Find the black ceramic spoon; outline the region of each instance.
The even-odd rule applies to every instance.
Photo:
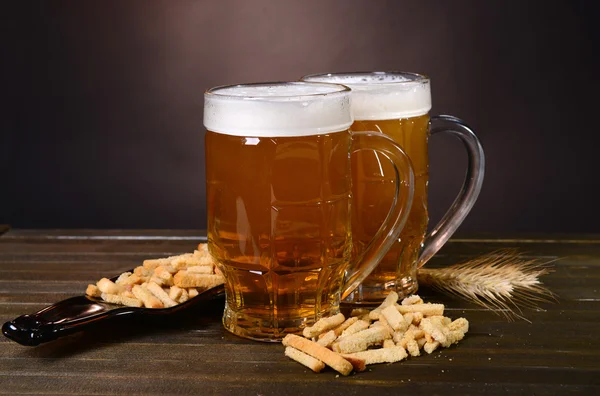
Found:
[[[157,309],[130,307],[108,303],[102,300],[83,295],[70,298],[47,307],[33,314],[20,316],[12,321],[6,322],[2,327],[2,333],[8,338],[20,344],[27,346],[35,346],[71,334],[81,331],[99,322],[105,322],[118,317],[129,316],[161,316],[168,315],[212,299],[224,293],[224,286],[220,285],[202,292],[185,302],[169,308]],[[117,277],[110,279],[115,282]]]

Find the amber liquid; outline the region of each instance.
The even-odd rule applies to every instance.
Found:
[[[240,137],[210,132],[206,134],[207,203],[208,209],[208,239],[210,252],[217,260],[226,280],[226,306],[223,319],[224,326],[231,332],[249,338],[267,341],[278,341],[288,333],[297,333],[323,316],[338,313],[343,276],[351,254],[350,214],[351,182],[349,150],[352,138],[348,131],[305,137]]]
[[[355,121],[351,127],[351,131],[379,131],[394,139],[404,150],[411,160],[415,176],[415,190],[413,203],[406,225],[402,231],[398,240],[377,267],[353,294],[345,302],[369,304],[380,302],[392,290],[397,291],[400,296],[406,296],[416,291],[417,287],[416,276],[416,263],[422,247],[428,224],[428,211],[427,206],[429,117],[427,114],[413,118],[377,121]],[[393,199],[395,187],[394,171],[390,161],[380,154],[373,151],[363,150],[352,155],[353,185],[352,231],[354,242],[354,258],[360,254],[381,226],[390,208]]]

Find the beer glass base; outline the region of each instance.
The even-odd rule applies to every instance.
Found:
[[[398,295],[400,300],[410,296],[418,290],[418,284],[416,278],[408,276],[400,279],[395,282],[388,282],[384,284],[362,284],[344,300],[342,302],[343,305],[354,305],[375,306],[380,304],[388,295],[391,291],[395,291]]]
[[[283,319],[279,319],[274,324],[273,317],[259,317],[251,316],[242,312],[236,312],[226,306],[223,316],[223,322],[224,328],[235,335],[257,341],[270,342],[280,342],[287,334],[295,334],[300,335],[305,327],[312,325],[314,322],[313,318],[301,317],[294,317]],[[339,306],[330,312],[325,312],[320,316],[330,316],[339,313]]]

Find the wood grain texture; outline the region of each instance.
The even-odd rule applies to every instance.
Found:
[[[524,311],[530,321],[508,322],[494,313],[465,302],[423,289],[419,293],[428,301],[446,303],[448,317],[467,317],[471,324],[470,332],[459,345],[400,363],[369,366],[367,371],[344,378],[329,370],[316,374],[285,357],[281,344],[264,344],[239,338],[223,330],[220,320],[223,298],[163,319],[123,320],[32,348],[21,346],[3,337],[0,341],[0,394],[129,394],[133,395],[184,394],[229,394],[294,395],[298,394],[393,395],[408,392],[415,394],[533,394],[540,395],[597,393],[600,389],[600,239],[593,236],[580,237],[494,238],[454,239],[428,264],[433,267],[456,263],[499,248],[514,247],[531,257],[554,261],[554,272],[542,279],[558,296],[558,304],[545,304],[537,311]],[[112,276],[140,264],[143,259],[191,251],[200,239],[201,231],[35,231],[11,230],[0,237],[0,323],[36,311],[59,300],[83,293],[87,284],[105,276]]]

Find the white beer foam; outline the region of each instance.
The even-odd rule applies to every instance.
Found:
[[[292,82],[294,83],[275,83],[253,84],[213,88],[205,93],[204,116],[204,126],[210,131],[236,136],[259,137],[310,136],[347,130],[353,122],[350,104],[350,90],[340,85],[316,83]]]
[[[346,85],[352,89],[352,112],[355,120],[379,120],[408,118],[427,114],[431,108],[431,102],[430,81],[425,76],[409,73],[398,73],[375,72],[371,73],[328,74],[305,76],[303,81],[326,82]]]

